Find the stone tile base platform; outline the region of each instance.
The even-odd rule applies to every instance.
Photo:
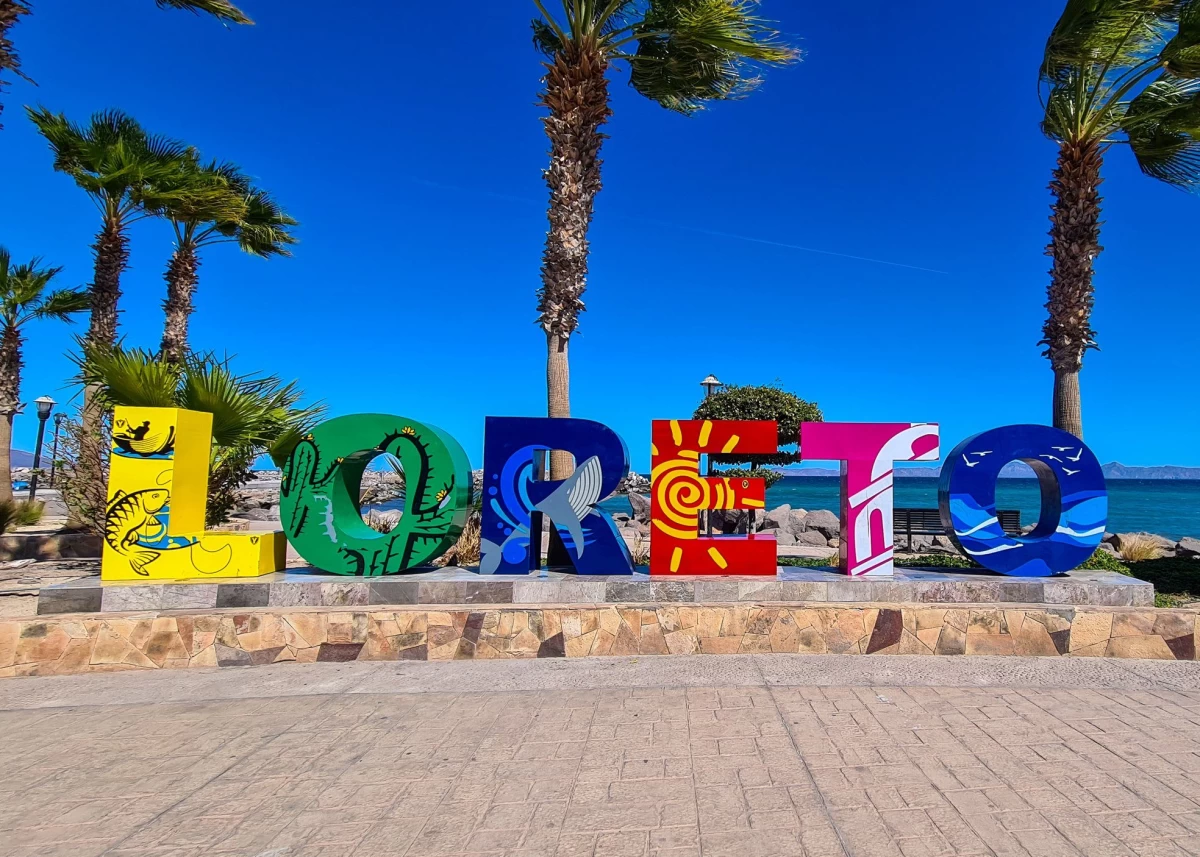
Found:
[[[891,578],[853,578],[827,568],[780,568],[775,578],[659,576],[581,576],[558,573],[522,576],[485,576],[466,569],[455,568],[384,578],[352,578],[299,569],[264,576],[218,582],[205,580],[103,583],[94,577],[41,588],[38,615],[69,613],[121,613],[133,611],[286,608],[302,607],[363,608],[373,605],[498,604],[539,605],[547,604],[783,602],[974,604],[979,603],[1077,605],[1143,607],[1155,604],[1152,584],[1112,572],[1079,570],[1053,578],[1014,578],[989,573],[903,568]]]
[[[754,653],[807,653],[1083,656],[1196,660],[1200,611],[1132,608],[963,605],[933,607],[924,605],[767,604],[582,605],[530,608],[496,605],[332,610],[305,608],[248,612],[233,610],[121,616],[87,615],[0,622],[0,676],[47,675],[123,670],[256,665],[285,661],[422,660]]]

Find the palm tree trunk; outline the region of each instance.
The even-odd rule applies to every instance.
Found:
[[[9,326],[0,337],[0,501],[12,500],[11,455],[11,446],[13,419],[20,406],[19,398],[21,370],[21,336],[15,326]]]
[[[550,163],[543,176],[550,191],[549,224],[543,258],[539,296],[540,322],[547,337],[547,402],[549,417],[570,417],[568,345],[584,306],[582,296],[586,288],[589,249],[588,234],[593,216],[594,199],[602,185],[599,153],[605,137],[599,130],[610,115],[606,75],[607,61],[593,43],[558,54],[553,64],[548,64],[542,103],[550,112],[543,120],[550,143]],[[570,454],[555,450],[551,456],[551,478],[565,479],[574,469]]]
[[[1086,140],[1081,142],[1062,142],[1050,189],[1054,197],[1049,244],[1046,252],[1053,260],[1046,307],[1048,314],[1041,341],[1054,373],[1053,417],[1055,426],[1083,439],[1079,377],[1086,351],[1095,347],[1095,333],[1090,324],[1094,298],[1093,280],[1095,259],[1103,249],[1099,243],[1101,206],[1100,188],[1104,149],[1100,140]]]
[[[1079,378],[1079,372],[1055,371],[1053,398],[1053,425],[1082,439],[1083,435]]]
[[[115,345],[118,322],[118,306],[121,294],[120,278],[128,263],[128,238],[120,221],[113,218],[106,218],[104,225],[93,246],[95,256],[94,269],[94,280],[89,290],[91,299],[90,322],[86,338],[89,345]]]
[[[0,414],[0,481],[0,502],[8,502],[13,499],[11,466],[11,452],[13,417],[12,413]]]
[[[19,75],[20,62],[9,35],[9,30],[21,16],[30,13],[28,6],[16,0],[0,0],[0,78],[2,78],[5,71],[13,71]],[[0,115],[3,111],[3,103],[0,101]],[[5,81],[0,80],[0,89]],[[0,130],[4,125],[0,124]]]
[[[547,339],[548,356],[547,367],[548,416],[552,418],[570,418],[570,400],[569,396],[570,376],[568,355],[569,339],[548,334]],[[550,457],[551,479],[565,479],[574,471],[574,462],[572,454],[563,450],[552,450]]]
[[[120,278],[128,263],[128,238],[119,219],[107,217],[93,247],[95,257],[94,278],[89,290],[91,300],[90,321],[85,341],[89,347],[113,346],[116,341],[119,299],[121,295]],[[77,479],[95,488],[95,497],[103,496],[102,474],[98,469],[106,457],[103,410],[96,400],[97,388],[88,385],[84,390],[78,446]],[[99,507],[90,509],[71,509],[70,526],[78,527],[87,522],[79,520],[80,515],[93,518],[104,513],[102,498]]]
[[[160,348],[161,358],[167,363],[181,364],[188,349],[188,329],[190,316],[194,310],[192,299],[198,280],[197,273],[199,262],[195,246],[190,243],[184,243],[173,254],[165,275],[167,286],[167,297],[163,305],[165,317],[164,332]]]

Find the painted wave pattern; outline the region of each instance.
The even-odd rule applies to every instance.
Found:
[[[1017,576],[1047,576],[1054,573],[1052,567],[1074,567],[1089,558],[1102,539],[1107,519],[1107,494],[1101,491],[1085,491],[1063,497],[1061,517],[1056,531],[1048,537],[1032,538],[1011,536],[1001,528],[994,509],[982,507],[970,494],[950,494],[950,511],[955,536],[964,552],[975,558],[987,557],[986,565],[1002,573]]]

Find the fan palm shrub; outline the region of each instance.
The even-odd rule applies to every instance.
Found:
[[[1200,0],[1069,0],[1047,42],[1039,77],[1045,112],[1042,131],[1060,148],[1050,188],[1054,198],[1047,254],[1053,259],[1042,344],[1054,372],[1053,425],[1083,437],[1079,376],[1085,354],[1097,345],[1092,325],[1094,260],[1100,254],[1101,174],[1105,158],[1114,145],[1128,146],[1143,174],[1185,190],[1200,187]]]
[[[13,265],[9,250],[0,246],[0,501],[12,500],[11,457],[12,428],[14,415],[21,410],[20,394],[25,328],[29,323],[40,320],[71,321],[74,314],[88,308],[88,295],[84,289],[70,288],[51,290],[52,281],[61,273],[62,267],[45,267],[38,257],[25,264]]]
[[[533,0],[539,13],[532,23],[535,45],[546,58],[541,103],[549,113],[543,120],[550,143],[550,163],[544,175],[550,191],[549,218],[538,297],[539,322],[547,339],[547,396],[549,417],[570,417],[568,345],[584,307],[593,203],[602,186],[600,150],[606,135],[600,130],[612,113],[607,77],[615,64],[627,65],[633,89],[669,110],[691,116],[710,103],[739,98],[759,85],[762,66],[787,64],[798,58],[798,52],[784,43],[768,22],[756,15],[757,0],[560,0]],[[571,472],[571,455],[557,450],[551,457],[552,478],[563,478]],[[562,6],[557,15],[551,15],[548,5]]]
[[[290,256],[288,246],[297,242],[289,230],[298,224],[266,192],[258,188],[234,164],[201,164],[194,154],[186,159],[184,168],[156,185],[145,203],[148,210],[170,220],[175,236],[175,250],[166,269],[167,296],[163,304],[165,320],[160,352],[164,361],[181,364],[188,349],[188,325],[194,308],[192,301],[198,282],[199,249],[215,244],[235,243],[245,252],[265,258],[275,255]]]
[[[20,60],[9,35],[10,28],[15,25],[20,17],[31,14],[33,10],[31,0],[0,0],[0,78],[5,71],[11,71],[18,76],[28,79],[20,70]],[[197,14],[207,14],[223,22],[241,24],[253,24],[252,20],[228,0],[153,0],[160,9],[176,9],[190,11]],[[3,110],[3,103],[0,101],[0,114]],[[1,79],[0,88],[4,85]]]
[[[106,409],[116,405],[189,409],[213,414],[213,445],[209,482],[207,522],[210,527],[226,522],[235,504],[237,492],[250,478],[254,460],[266,453],[280,467],[300,440],[322,416],[321,406],[301,407],[302,394],[295,382],[284,383],[276,376],[234,374],[229,362],[212,354],[187,353],[181,363],[166,363],[147,350],[85,345],[79,362],[81,382],[97,387],[99,401]]]

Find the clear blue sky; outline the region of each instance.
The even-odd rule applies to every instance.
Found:
[[[1049,422],[1052,375],[1038,347],[1049,261],[1044,255],[1054,146],[1040,135],[1036,73],[1045,36],[1061,9],[1061,0],[1015,0],[1003,10],[952,2],[820,4],[767,0],[762,5],[807,51],[803,64],[771,73],[760,93],[687,119],[643,101],[613,73],[614,109],[595,224],[588,308],[571,354],[574,414],[610,424],[628,441],[635,469],[647,470],[650,419],[689,416],[709,372],[730,383],[773,382],[821,404],[829,420],[941,422],[944,452],[969,433],[1014,422]],[[437,424],[454,434],[479,466],[484,415],[544,415],[544,339],[533,320],[547,195],[540,177],[547,149],[535,103],[541,69],[528,35],[533,2],[481,0],[442,5],[364,0],[331,8],[314,0],[243,0],[258,26],[227,30],[211,20],[156,9],[151,0],[43,2],[14,32],[27,71],[40,86],[16,82],[5,95],[0,240],[20,258],[39,255],[66,268],[63,284],[88,282],[98,215],[69,179],[52,171],[50,154],[19,108],[37,102],[80,120],[104,107],[124,108],[150,129],[186,140],[208,157],[236,160],[303,223],[294,259],[262,261],[225,246],[204,251],[193,345],[237,354],[237,366],[296,378],[334,414],[384,410]],[[1104,351],[1089,354],[1083,377],[1086,438],[1103,462],[1200,464],[1196,443],[1199,297],[1195,250],[1200,200],[1141,177],[1127,150],[1109,157],[1095,325]],[[170,232],[153,221],[135,228],[121,324],[127,343],[157,347]],[[31,330],[23,397],[69,397],[68,329],[49,324]],[[32,449],[35,418],[18,417],[14,445]]]

